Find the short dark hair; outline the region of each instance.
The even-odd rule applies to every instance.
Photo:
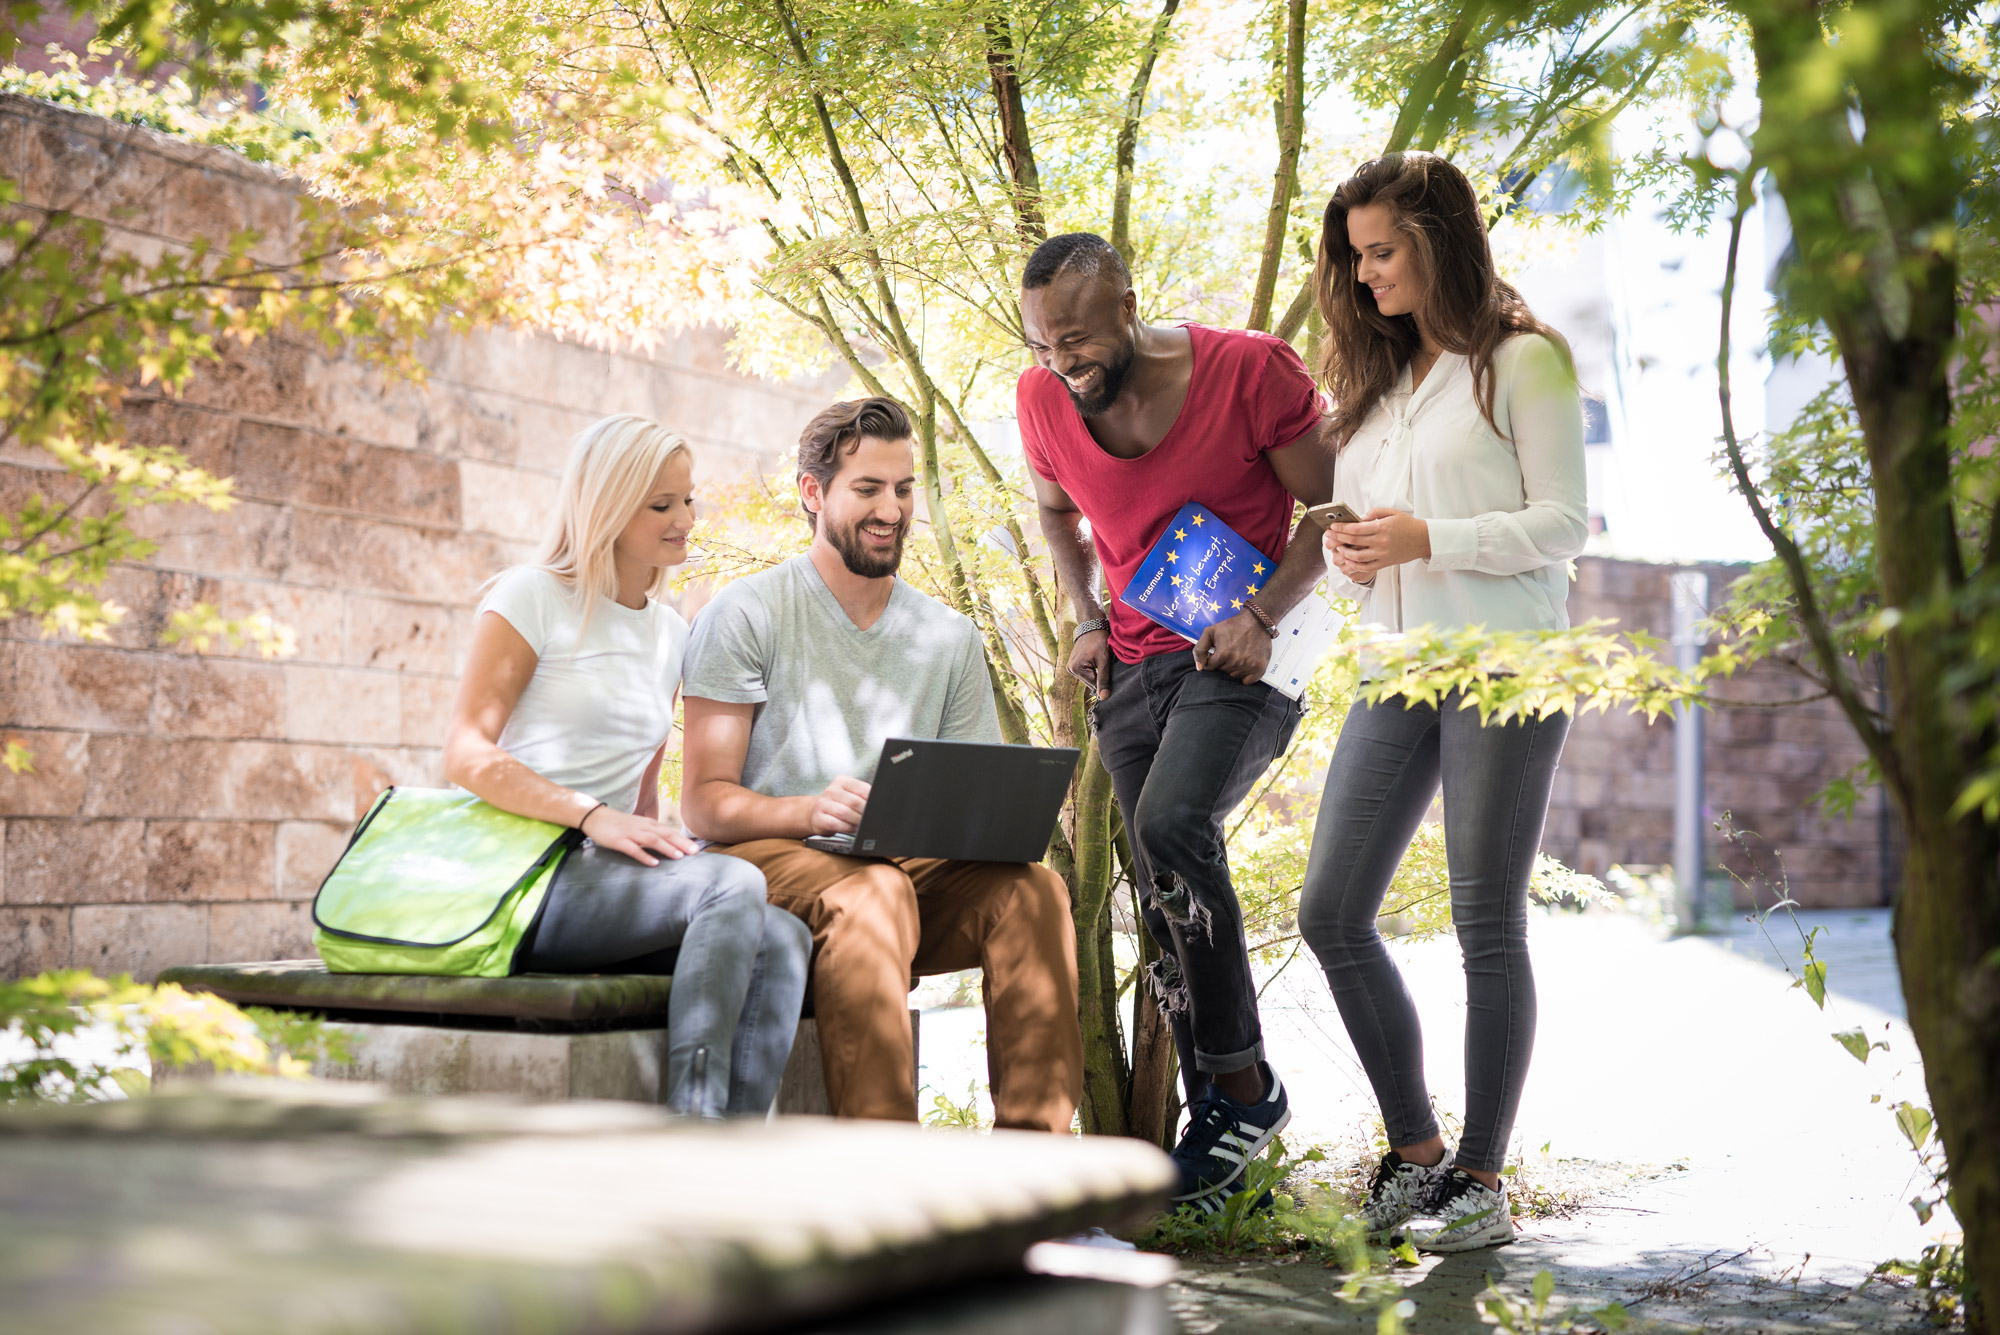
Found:
[[[1073,232],[1052,237],[1041,243],[1031,255],[1024,270],[1021,285],[1024,291],[1045,288],[1061,276],[1106,277],[1124,287],[1131,286],[1130,271],[1119,251],[1102,237],[1089,232]]]
[[[910,439],[915,433],[908,411],[897,401],[887,397],[879,396],[834,403],[814,416],[801,433],[797,452],[796,477],[814,477],[824,492],[840,468],[842,457],[853,452],[863,436],[890,441]],[[805,516],[816,531],[816,514],[808,510]]]

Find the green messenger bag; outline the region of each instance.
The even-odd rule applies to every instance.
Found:
[[[514,972],[517,955],[564,857],[583,837],[574,829],[505,812],[463,790],[392,787],[381,794],[357,828],[344,854],[319,888],[313,906],[315,947],[330,972],[504,977]]]

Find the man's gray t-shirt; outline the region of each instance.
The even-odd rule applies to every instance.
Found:
[[[695,618],[683,673],[683,694],[728,703],[756,704],[741,784],[773,798],[817,794],[839,775],[871,780],[885,738],[904,737],[997,742],[1001,740],[980,637],[971,620],[897,579],[884,613],[865,631],[855,627],[806,555],[727,585]]]

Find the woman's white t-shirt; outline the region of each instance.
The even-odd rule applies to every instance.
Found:
[[[1333,496],[1362,514],[1384,506],[1427,520],[1432,556],[1380,571],[1371,587],[1355,585],[1330,566],[1329,588],[1360,603],[1361,622],[1394,631],[1479,626],[1492,631],[1567,629],[1568,561],[1582,551],[1588,535],[1581,403],[1571,372],[1554,345],[1541,335],[1523,334],[1507,338],[1495,351],[1494,423],[1489,423],[1480,408],[1469,357],[1445,352],[1414,390],[1409,366],[1337,456]]]
[[[599,596],[586,627],[581,603],[569,586],[543,568],[523,566],[501,574],[480,604],[478,613],[494,612],[506,620],[537,654],[538,663],[498,742],[502,749],[544,778],[627,812],[633,811],[646,765],[669,736],[689,631],[686,621],[671,608],[650,598],[643,609],[631,609]]]

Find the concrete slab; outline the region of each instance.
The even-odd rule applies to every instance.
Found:
[[[658,1028],[579,1033],[537,1033],[415,1025],[339,1023],[353,1058],[350,1063],[315,1062],[312,1074],[325,1079],[371,1083],[408,1095],[500,1094],[532,1099],[613,1099],[655,1104],[661,1101],[668,1049],[667,1030]]]
[[[479,1099],[393,1100],[360,1087],[272,1082],[189,1086],[145,1100],[0,1111],[0,1303],[10,1335],[108,1335],[194,1329],[221,1335],[412,1335],[429,1331],[702,1333],[806,1322],[833,1326],[854,1308],[929,1289],[960,1299],[980,1280],[1020,1275],[1031,1243],[1089,1227],[1126,1225],[1157,1209],[1174,1174],[1169,1160],[1138,1142],[1001,1132],[984,1135],[812,1118],[717,1125],[688,1122],[628,1103],[513,1104]],[[1041,1315],[1037,1335],[1078,1329]]]
[[[551,1033],[404,1023],[370,1023],[341,1020],[334,1024],[347,1043],[350,1062],[316,1061],[311,1073],[322,1080],[368,1083],[402,1095],[503,1095],[534,1100],[596,1099],[655,1104],[661,1102],[669,1036],[664,1028]],[[833,1115],[824,1080],[816,1020],[801,1019],[779,1090],[776,1111],[782,1115]],[[208,1074],[156,1067],[152,1074],[156,1089]],[[920,1013],[912,1010],[913,1046],[920,1041]]]

